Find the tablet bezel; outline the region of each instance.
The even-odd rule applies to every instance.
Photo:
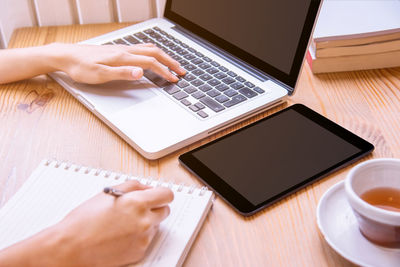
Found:
[[[373,151],[374,146],[370,143],[307,107],[301,104],[295,104],[261,120],[247,126],[202,146],[183,154],[179,158],[179,162],[197,177],[211,188],[237,211],[244,216],[249,216],[266,207],[303,188],[311,183],[316,181],[331,173],[352,163],[358,159]],[[254,205],[201,162],[193,156],[193,153],[207,147],[211,146],[216,143],[238,133],[279,115],[289,110],[294,110],[332,133],[360,149],[360,152],[343,160],[336,164],[308,178],[303,181],[288,188],[284,191],[268,199],[257,205]]]

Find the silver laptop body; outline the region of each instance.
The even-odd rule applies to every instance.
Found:
[[[294,3],[299,2],[306,6],[302,15],[304,22],[298,43],[294,44],[295,52],[287,74],[268,63],[261,69],[247,62],[242,52],[241,58],[234,54],[235,50],[227,51],[214,43],[212,38],[208,40],[190,30],[193,23],[189,21],[188,28],[185,21],[181,23],[182,14],[177,13],[181,5],[186,6],[188,2],[192,4],[189,9],[199,10],[194,6],[221,1],[235,5],[235,1],[218,0],[220,1],[167,0],[165,18],[153,19],[82,42],[84,44],[99,45],[113,43],[124,43],[131,45],[138,41],[143,42],[152,41],[184,63],[183,67],[190,65],[195,66],[189,69],[187,73],[191,74],[197,69],[196,75],[187,80],[182,77],[182,83],[172,85],[160,80],[150,72],[139,81],[116,81],[98,85],[83,84],[75,82],[61,71],[50,75],[84,105],[147,159],[157,159],[215,133],[225,128],[282,103],[289,96],[293,94],[302,65],[304,57],[321,2],[310,0],[306,1],[290,0]],[[201,55],[195,64],[189,54]],[[275,1],[259,0],[261,6],[267,2],[274,3]],[[244,53],[254,62],[258,62],[252,55]],[[278,10],[286,8],[279,4]],[[297,12],[295,6],[291,12]],[[252,32],[251,25],[247,25]],[[275,35],[268,38],[277,38]]]

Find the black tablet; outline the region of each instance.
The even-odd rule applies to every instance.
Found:
[[[242,215],[250,215],[334,171],[351,163],[375,149],[373,145],[354,134],[303,105],[296,104],[239,130],[184,154],[179,157],[180,162],[224,199]]]

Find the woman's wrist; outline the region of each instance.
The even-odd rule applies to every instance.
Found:
[[[41,46],[24,48],[6,49],[0,52],[0,84],[31,78],[43,74],[55,71],[60,69],[60,64],[64,61],[61,59],[66,58],[65,54],[60,52],[61,46],[63,44],[55,44],[57,43]]]
[[[70,57],[68,53],[69,51],[68,46],[71,44],[57,43],[53,43],[35,48],[38,50],[32,54],[35,54],[42,63],[43,73],[47,73],[61,70],[65,68],[65,66],[68,62]]]

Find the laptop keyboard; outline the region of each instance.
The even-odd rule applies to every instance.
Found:
[[[104,44],[116,44],[133,45],[141,43],[153,43],[181,64],[181,66],[187,70],[187,74],[179,79],[178,83],[171,83],[149,70],[144,71],[144,76],[162,88],[165,93],[178,101],[191,112],[204,119],[211,115],[232,107],[247,100],[265,92],[264,90],[256,86],[239,75],[209,58],[188,45],[157,27],[147,29]]]

